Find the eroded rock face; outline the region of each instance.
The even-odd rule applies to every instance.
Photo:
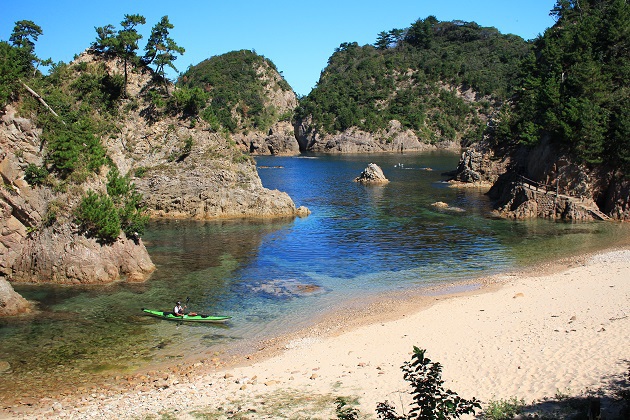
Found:
[[[380,185],[388,183],[389,181],[385,176],[381,168],[376,164],[370,163],[356,179],[355,177],[355,181],[364,184],[376,184]]]
[[[524,186],[516,186],[512,189],[505,190],[504,194],[497,202],[495,213],[502,217],[522,220],[536,218],[559,219],[573,221],[591,221],[597,218],[598,208],[592,200],[584,198],[579,199],[563,195],[556,196],[555,192],[551,191],[537,190]]]
[[[398,120],[391,120],[387,129],[374,133],[367,133],[356,128],[352,128],[338,134],[323,134],[311,129],[310,119],[306,119],[295,126],[295,133],[301,152],[330,153],[364,153],[395,152],[420,151],[434,149],[435,147],[420,140],[412,130],[404,129]],[[443,144],[443,147],[454,148],[459,148],[458,144]]]
[[[518,219],[539,218],[559,219],[575,221],[585,221],[609,217],[620,220],[630,220],[630,181],[624,180],[624,175],[606,171],[605,167],[591,168],[577,164],[543,140],[540,145],[533,148],[520,147],[510,151],[507,155],[499,156],[486,144],[479,144],[463,153],[457,169],[453,174],[454,181],[470,184],[491,183],[492,187],[488,193],[495,202],[495,212],[502,217]]]
[[[125,238],[123,233],[113,244],[100,244],[96,239],[74,234],[69,225],[65,225],[60,228],[47,229],[30,236],[23,244],[22,251],[15,260],[11,280],[15,282],[68,284],[96,284],[124,280],[128,282],[144,282],[155,268],[146,249],[140,240],[136,242]]]
[[[278,122],[266,133],[260,133],[256,132],[247,134],[238,134],[234,136],[237,143],[242,149],[253,155],[295,156],[300,154],[299,145],[294,135],[292,125],[287,122]]]
[[[155,217],[206,219],[244,217],[276,217],[297,215],[297,208],[287,193],[265,189],[257,175],[255,165],[250,161],[235,164],[238,170],[226,167],[222,168],[211,165],[195,164],[191,161],[178,171],[155,169],[144,177],[135,181],[138,188],[143,194],[150,213]]]
[[[510,161],[509,158],[497,159],[492,151],[480,144],[463,151],[457,168],[453,174],[452,180],[459,182],[477,184],[493,184],[505,170]]]
[[[223,218],[256,217],[289,217],[298,215],[294,201],[285,193],[264,188],[256,169],[254,160],[220,134],[211,132],[200,121],[196,128],[174,118],[151,122],[138,115],[129,115],[127,123],[123,126],[119,137],[107,139],[107,151],[122,173],[131,175],[138,190],[144,197],[144,203],[153,218],[189,218],[201,220]]]

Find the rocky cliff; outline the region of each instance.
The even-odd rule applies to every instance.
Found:
[[[490,147],[487,142],[482,142],[464,152],[457,169],[453,174],[453,181],[471,184],[484,184],[491,187],[488,193],[495,203],[495,212],[502,217],[518,219],[542,218],[577,221],[602,220],[610,218],[617,220],[630,220],[630,182],[624,175],[604,166],[592,167],[575,163],[571,157],[552,146],[549,142],[544,141],[539,145],[532,148],[522,146],[507,150],[501,150]]]
[[[138,115],[130,115],[117,137],[108,139],[107,144],[110,155],[122,172],[134,175],[134,184],[143,195],[150,214],[155,217],[205,219],[239,217],[264,217],[295,216],[298,212],[292,199],[285,193],[264,188],[256,170],[255,161],[221,134],[209,132],[202,122],[191,128],[187,122],[169,118],[150,123]]]
[[[100,244],[95,240],[79,235],[71,217],[71,209],[81,188],[70,191],[55,191],[49,187],[31,187],[24,179],[24,170],[30,164],[41,165],[43,158],[40,148],[40,131],[27,119],[17,116],[14,108],[9,106],[4,111],[0,120],[0,174],[4,183],[0,193],[0,278],[3,284],[0,294],[0,313],[10,315],[25,311],[29,305],[23,298],[13,292],[6,280],[17,282],[100,283],[124,279],[128,281],[144,281],[155,268],[141,240],[136,242],[128,240],[122,235],[119,241],[109,245]]]

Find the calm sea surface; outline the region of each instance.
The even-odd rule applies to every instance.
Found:
[[[35,385],[56,378],[76,387],[88,383],[96,374],[135,370],[153,362],[178,360],[190,354],[211,354],[221,348],[279,334],[305,325],[316,316],[336,308],[349,299],[481,276],[567,255],[604,248],[629,236],[627,226],[613,223],[568,224],[545,221],[514,222],[490,218],[490,201],[476,190],[449,189],[442,174],[456,167],[459,156],[445,151],[425,154],[288,157],[260,157],[256,159],[264,187],[286,191],[298,205],[305,205],[313,212],[309,217],[274,221],[153,222],[143,238],[157,269],[149,281],[140,285],[118,284],[103,287],[15,286],[28,299],[37,302],[41,312],[36,318],[0,319],[0,359],[11,366],[0,386],[0,397],[37,393]],[[179,324],[143,316],[140,308],[172,309],[175,300],[189,298],[189,310],[234,316],[226,326]],[[363,186],[352,181],[371,161],[379,165],[391,182],[383,186]],[[431,205],[439,201],[451,206],[444,210]]]

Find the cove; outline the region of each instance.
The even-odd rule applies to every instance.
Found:
[[[43,396],[62,383],[73,389],[88,388],[99,378],[136,371],[152,364],[177,362],[191,355],[210,357],[223,350],[306,326],[316,318],[344,305],[346,301],[475,278],[607,247],[628,237],[628,228],[621,224],[597,222],[582,224],[557,223],[543,220],[517,222],[492,218],[489,198],[477,190],[450,188],[443,173],[456,167],[460,155],[443,151],[410,154],[362,155],[321,155],[290,157],[256,157],[258,171],[265,187],[288,192],[298,206],[307,206],[313,214],[304,218],[271,220],[153,221],[143,239],[158,269],[146,283],[83,287],[15,285],[16,290],[39,307],[38,316],[0,320],[1,361],[6,362],[5,380],[0,386],[1,400]],[[230,323],[224,326],[179,324],[143,316],[141,307],[167,309],[188,297],[190,310],[234,316]],[[352,182],[371,161],[379,165],[391,183],[380,186],[366,186]],[[438,201],[450,205],[445,209],[432,205]]]

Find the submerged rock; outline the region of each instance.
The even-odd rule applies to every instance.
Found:
[[[303,283],[296,280],[282,280],[278,279],[266,282],[252,288],[253,292],[261,293],[277,297],[282,297],[287,298],[308,296],[316,294],[324,293],[325,289],[318,285]]]
[[[389,182],[383,173],[382,169],[377,165],[371,162],[364,170],[354,181],[366,184],[385,184]]]
[[[450,206],[449,204],[444,202],[439,201],[434,203],[433,202],[432,206],[439,209],[448,211],[461,213],[466,211],[462,208]]]

